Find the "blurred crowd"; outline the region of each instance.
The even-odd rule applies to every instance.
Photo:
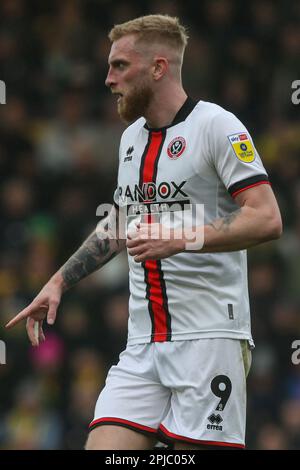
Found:
[[[117,115],[115,101],[104,86],[109,48],[107,33],[114,24],[148,13],[165,13],[178,16],[189,29],[190,40],[185,59],[183,78],[186,91],[194,98],[216,102],[236,114],[250,130],[267,169],[282,212],[285,233],[280,240],[249,250],[249,279],[253,332],[256,345],[248,385],[247,445],[251,449],[300,449],[300,366],[292,363],[292,342],[300,338],[300,108],[291,102],[291,83],[300,77],[300,3],[296,0],[277,1],[257,0],[247,3],[236,0],[171,1],[161,0],[116,1],[104,0],[0,0],[0,79],[6,82],[7,103],[0,106],[0,297],[1,319],[0,339],[6,342],[7,365],[0,365],[0,449],[79,449],[83,447],[96,400],[108,370],[126,344],[128,309],[128,268],[125,254],[121,254],[102,270],[82,282],[64,296],[55,327],[45,327],[47,339],[37,350],[29,345],[23,324],[8,332],[3,328],[6,322],[29,303],[48,279],[68,258],[95,227],[97,206],[104,202],[110,203],[116,182],[119,138],[124,128]]]

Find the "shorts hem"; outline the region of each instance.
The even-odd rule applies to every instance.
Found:
[[[223,330],[213,330],[209,331],[202,331],[186,333],[179,333],[173,332],[170,339],[162,341],[158,335],[149,335],[134,337],[127,337],[127,345],[132,346],[140,344],[151,344],[159,342],[169,342],[184,341],[206,339],[223,339],[240,340],[244,340],[249,341],[250,345],[254,345],[253,340],[251,336],[248,332],[241,331]]]
[[[170,442],[185,442],[198,445],[197,444],[209,447],[214,446],[220,448],[224,447],[234,449],[246,449],[244,444],[228,442],[216,441],[210,441],[204,439],[200,440],[179,435],[173,433],[169,431],[162,425],[160,425],[157,435],[159,440],[165,443],[170,444]]]
[[[113,417],[104,417],[102,418],[96,419],[91,422],[89,426],[89,432],[96,428],[96,427],[104,425],[112,425],[124,427],[139,432],[148,436],[150,435],[154,436],[157,435],[157,429],[154,429],[125,419]]]

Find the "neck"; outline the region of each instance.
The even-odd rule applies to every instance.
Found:
[[[147,125],[151,128],[159,128],[167,126],[171,124],[177,113],[187,99],[187,95],[181,86],[177,86],[170,89],[161,91],[156,93],[149,107],[145,116],[144,116],[147,122]]]

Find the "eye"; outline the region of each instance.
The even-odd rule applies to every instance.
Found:
[[[115,68],[122,71],[123,70],[126,68],[127,64],[126,62],[119,60],[121,61],[115,61],[113,64],[114,68]]]

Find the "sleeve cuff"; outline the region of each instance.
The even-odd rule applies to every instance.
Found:
[[[256,175],[239,181],[235,183],[228,188],[228,191],[233,198],[237,196],[239,193],[244,191],[250,188],[263,184],[270,184],[268,176],[265,174],[259,174],[261,175]]]

